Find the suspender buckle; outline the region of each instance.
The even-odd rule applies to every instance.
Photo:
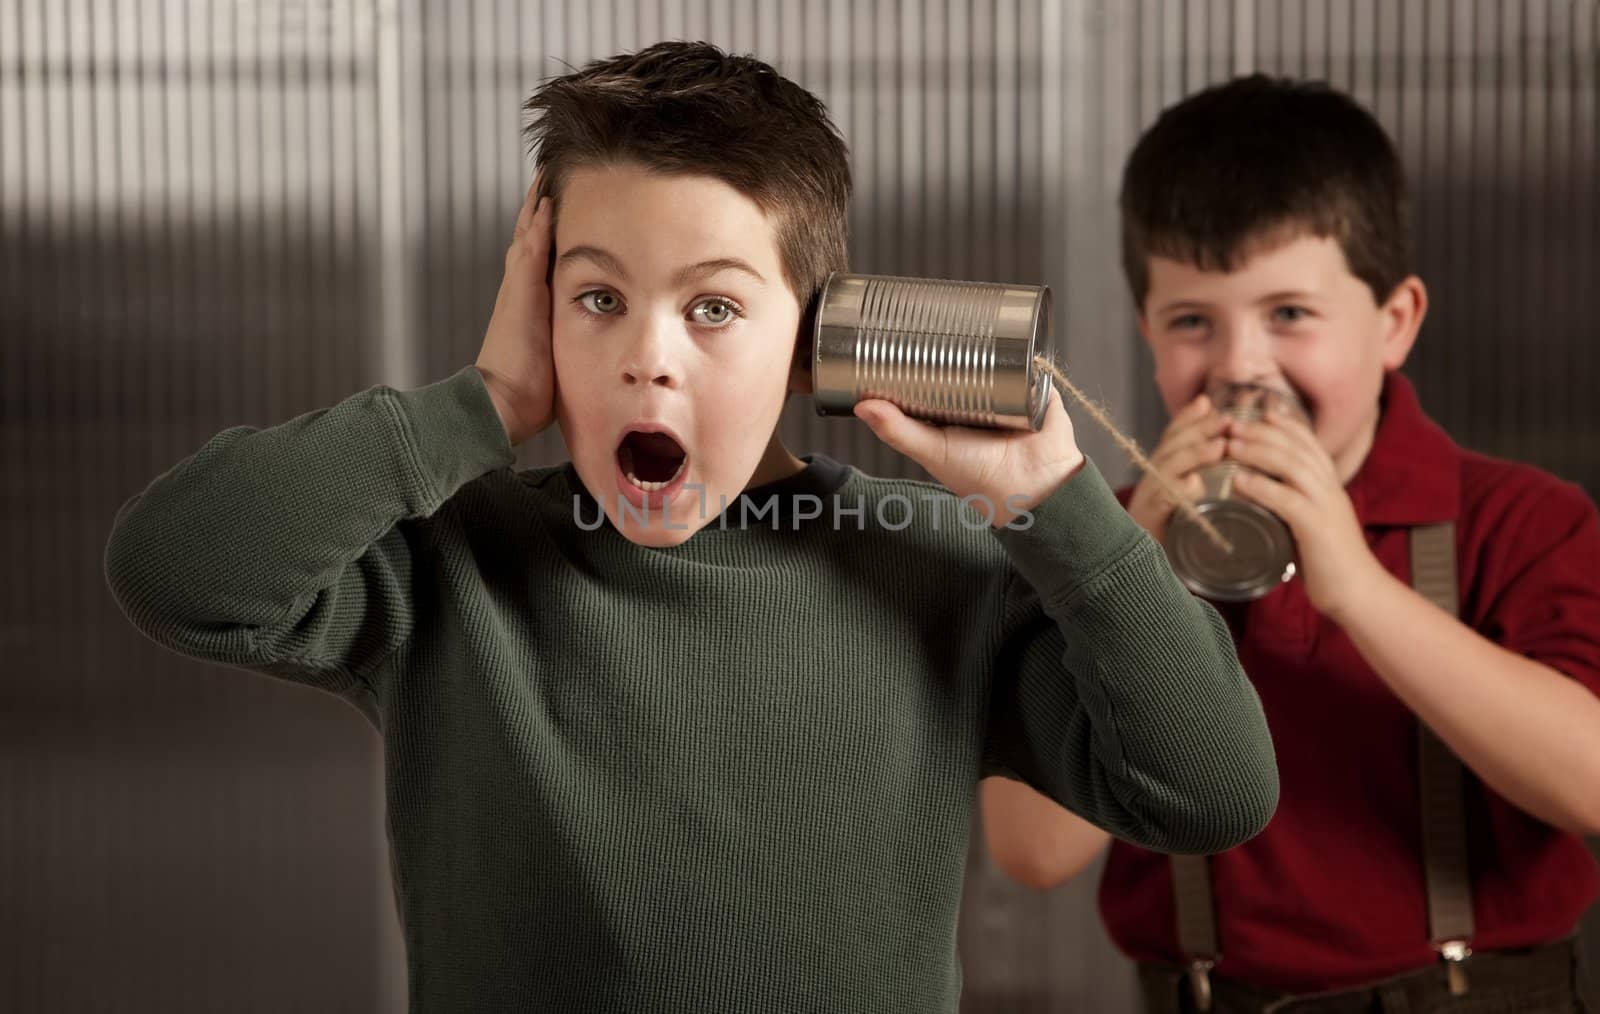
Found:
[[[1186,971],[1195,1010],[1201,1014],[1206,1014],[1212,1010],[1213,999],[1210,972],[1216,963],[1212,959],[1194,958],[1188,965]]]
[[[1452,996],[1461,996],[1467,994],[1469,989],[1466,964],[1473,952],[1467,940],[1449,940],[1438,945],[1438,949],[1445,964],[1446,975],[1449,991]]]

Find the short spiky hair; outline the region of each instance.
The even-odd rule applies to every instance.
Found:
[[[661,173],[706,175],[724,181],[754,201],[772,219],[786,280],[804,308],[833,271],[844,271],[847,261],[847,222],[851,183],[846,144],[819,99],[754,57],[730,55],[706,42],[662,42],[636,52],[591,62],[579,70],[543,82],[523,106],[530,119],[523,136],[544,173],[542,188],[557,204],[571,170],[580,166],[630,162]]]
[[[1211,270],[1231,270],[1261,242],[1298,233],[1336,239],[1353,274],[1367,284],[1380,305],[1411,271],[1403,170],[1394,148],[1376,120],[1350,97],[1319,83],[1299,82],[1254,74],[1200,92],[1167,109],[1138,142],[1124,170],[1120,199],[1124,269],[1139,308],[1148,294],[1150,256],[1159,255]]]

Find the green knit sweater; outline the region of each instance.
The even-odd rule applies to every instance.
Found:
[[[342,696],[375,722],[384,740],[388,822],[413,1011],[956,1011],[961,983],[955,932],[977,778],[1005,769],[1117,835],[1151,848],[1198,853],[1227,849],[1262,829],[1277,803],[1277,773],[1264,717],[1217,614],[1180,588],[1157,546],[1126,516],[1091,464],[1036,509],[1026,530],[989,530],[936,485],[871,478],[815,456],[800,475],[746,495],[769,514],[730,512],[674,549],[640,548],[604,524],[570,466],[520,472],[479,373],[471,368],[412,392],[377,387],[275,427],[226,429],[120,509],[107,550],[108,582],[133,624],[180,653],[294,680]]]

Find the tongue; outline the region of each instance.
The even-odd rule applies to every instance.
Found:
[[[673,438],[661,433],[636,433],[629,434],[628,443],[632,456],[634,474],[643,481],[660,482],[670,479],[676,472],[684,456],[683,450]]]

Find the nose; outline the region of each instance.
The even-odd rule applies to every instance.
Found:
[[[1270,337],[1260,325],[1249,321],[1232,321],[1218,325],[1222,332],[1213,343],[1213,354],[1209,378],[1213,382],[1223,381],[1231,383],[1258,383],[1271,377],[1275,371],[1272,354]]]
[[[673,352],[672,325],[654,320],[644,319],[625,348],[620,361],[620,377],[625,385],[651,385],[674,389],[681,385],[682,378],[678,358]]]

